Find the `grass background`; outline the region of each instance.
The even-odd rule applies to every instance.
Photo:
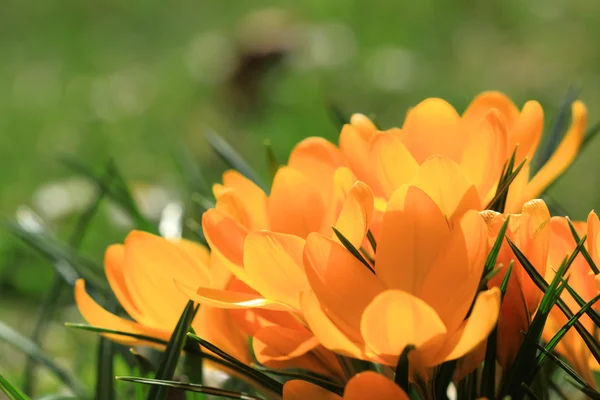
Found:
[[[428,96],[444,97],[462,111],[474,95],[490,88],[506,92],[520,106],[528,99],[538,99],[544,107],[549,126],[568,87],[576,85],[590,112],[590,125],[600,118],[600,3],[593,0],[549,0],[477,2],[473,0],[433,1],[306,0],[297,2],[209,0],[170,0],[91,1],[61,0],[31,1],[3,0],[0,23],[0,212],[11,219],[20,205],[31,205],[60,237],[66,238],[75,220],[76,207],[89,195],[56,157],[67,154],[99,169],[111,156],[138,190],[156,183],[171,188],[179,184],[170,149],[179,142],[190,150],[211,181],[218,179],[224,167],[211,152],[203,136],[209,126],[228,139],[263,176],[268,176],[263,141],[268,138],[282,163],[295,143],[306,136],[321,135],[336,141],[337,132],[326,107],[333,102],[345,112],[374,113],[382,126],[401,125],[406,109]],[[53,271],[47,262],[24,247],[7,233],[0,233],[0,319],[27,334],[37,307],[52,281]],[[600,141],[595,139],[550,193],[573,217],[583,219],[600,201],[597,153]],[[90,334],[67,332],[61,322],[79,320],[69,292],[64,292],[51,327],[44,339],[43,346],[63,364],[76,368],[91,382],[93,353],[74,351],[90,343]],[[236,89],[228,74],[245,47],[256,46],[281,49],[284,56],[263,75],[250,68],[245,81],[257,84]],[[99,261],[107,244],[122,240],[128,230],[111,221],[112,210],[104,205],[83,244],[83,251]],[[22,357],[0,342],[0,373],[19,380]],[[67,195],[72,210],[52,219],[43,213],[62,206]],[[56,386],[52,378],[43,376],[48,392]],[[48,195],[48,183],[60,183],[60,188]],[[286,44],[288,36],[300,38],[292,48]]]

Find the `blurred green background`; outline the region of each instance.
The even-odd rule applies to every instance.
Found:
[[[528,99],[539,99],[546,112],[546,125],[550,125],[568,88],[575,85],[590,111],[590,125],[600,118],[600,2],[589,0],[430,1],[305,0],[296,2],[155,0],[105,1],[48,0],[34,1],[3,0],[0,17],[0,207],[4,218],[12,218],[19,207],[28,206],[61,238],[66,238],[76,219],[93,196],[93,187],[59,162],[59,156],[70,155],[99,171],[110,157],[120,166],[149,215],[155,216],[169,199],[177,198],[182,183],[172,156],[172,148],[180,143],[190,150],[211,182],[218,179],[225,167],[211,151],[203,136],[209,127],[228,139],[265,178],[268,172],[263,141],[269,138],[279,161],[284,162],[294,143],[307,136],[318,135],[337,141],[337,130],[327,107],[333,103],[345,113],[375,114],[381,126],[401,125],[406,108],[429,96],[444,97],[462,112],[472,97],[483,90],[496,89],[507,93],[519,107]],[[49,263],[7,233],[0,234],[0,319],[28,335],[38,306],[50,286],[54,273]],[[595,139],[550,193],[572,216],[580,219],[600,203],[597,151],[600,141]],[[75,352],[79,345],[92,342],[90,334],[66,331],[61,322],[79,320],[69,289],[61,294],[52,324],[42,345],[64,364],[91,375],[93,352]],[[129,227],[114,207],[103,205],[82,245],[83,252],[100,262],[106,245],[123,239]],[[0,372],[19,381],[23,357],[0,342]],[[52,389],[54,379],[43,375]]]

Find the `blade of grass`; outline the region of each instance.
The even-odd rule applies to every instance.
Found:
[[[164,389],[172,388],[180,390],[201,393],[225,398],[245,400],[263,400],[262,398],[249,395],[244,393],[229,391],[213,387],[204,386],[202,385],[189,383],[187,384],[175,381],[123,376],[119,376],[115,378],[120,381],[152,385],[152,388],[157,387],[166,388]]]
[[[188,337],[199,342],[202,347],[217,355],[237,367],[235,368],[249,378],[255,381],[275,393],[281,396],[283,392],[283,385],[279,382],[268,376],[248,366],[209,342],[192,333],[188,333]]]
[[[355,257],[362,263],[375,275],[375,272],[371,265],[367,262],[358,249],[340,232],[333,226],[331,226],[336,236],[340,241],[343,246]]]
[[[586,148],[589,144],[596,136],[600,130],[600,121],[598,121],[591,127],[587,131],[584,136],[583,141],[580,147],[580,151],[581,151]]]
[[[535,393],[528,385],[523,382],[521,384],[522,389],[525,391],[526,395],[532,399],[533,400],[540,400],[538,396]]]
[[[137,334],[105,328],[93,326],[85,324],[77,323],[65,323],[64,325],[69,328],[77,329],[92,332],[108,334],[117,335],[134,338],[136,339],[166,346],[169,343],[161,339],[156,338],[149,336]]]
[[[436,371],[432,381],[432,385],[434,395],[433,398],[437,400],[448,400],[447,391],[449,386],[452,381],[457,364],[457,360],[452,360],[443,363]]]
[[[160,361],[155,377],[158,380],[168,380],[172,379],[185,343],[188,331],[196,313],[198,307],[194,305],[194,301],[189,300],[174,330]],[[168,393],[168,386],[152,386],[148,394],[147,400],[166,400]]]
[[[263,143],[265,149],[267,165],[270,174],[271,182],[274,178],[279,168],[279,164],[276,157],[270,140],[266,139]]]
[[[506,235],[506,231],[510,220],[510,215],[508,215],[500,230],[492,248],[486,259],[485,265],[482,274],[482,279],[487,275],[491,273],[495,267],[500,250],[503,242]]]
[[[394,380],[405,392],[409,392],[409,353],[416,347],[412,345],[407,345],[402,352],[397,363],[395,371],[395,376]]]
[[[581,249],[581,252],[583,256],[592,270],[595,275],[599,274],[600,270],[596,265],[592,258],[587,249],[586,249],[584,245]],[[581,240],[573,224],[569,218],[567,216],[567,221],[572,235],[576,243],[580,242]]]
[[[95,400],[112,400],[116,398],[116,395],[114,385],[114,357],[116,344],[112,341],[100,335],[98,341],[96,375]],[[117,301],[113,296],[108,303],[106,309],[110,312],[114,314],[117,308]]]
[[[29,397],[27,396],[20,390],[10,382],[1,375],[0,376],[0,390],[6,395],[8,400],[29,400]]]
[[[504,212],[506,200],[510,186],[514,180],[520,172],[524,166],[527,160],[523,160],[515,170],[512,170],[512,163],[514,162],[514,158],[516,154],[516,149],[511,158],[511,162],[509,162],[509,167],[506,176],[501,178],[498,185],[498,188],[495,195],[485,208],[488,210],[493,210],[499,212]]]
[[[234,169],[238,171],[256,184],[267,193],[269,192],[269,188],[261,180],[258,175],[242,157],[239,153],[234,150],[222,137],[210,129],[205,136],[210,145],[225,162]]]
[[[339,395],[343,394],[344,387],[332,381],[328,377],[317,374],[307,370],[292,371],[284,370],[276,370],[260,366],[253,366],[253,368],[266,374],[268,374],[290,378],[307,381]]]
[[[196,193],[209,194],[211,190],[200,168],[194,159],[189,148],[181,143],[177,143],[174,147],[171,153],[176,166],[186,183],[189,194]]]
[[[56,362],[42,351],[37,345],[27,338],[0,321],[0,338],[27,355],[45,367],[57,377],[61,381],[70,388],[75,394],[81,398],[88,398],[88,397],[83,385],[67,370]]]
[[[367,238],[372,248],[374,253],[376,253],[377,249],[377,244],[375,239],[370,229],[368,229],[367,232]]]

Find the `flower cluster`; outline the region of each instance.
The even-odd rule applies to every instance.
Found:
[[[382,131],[367,116],[355,114],[341,130],[338,146],[319,137],[306,138],[293,149],[286,165],[277,169],[269,193],[235,169],[224,173],[222,183],[212,186],[216,204],[202,215],[202,229],[207,246],[184,240],[166,239],[139,231],[130,232],[123,245],[111,245],[105,255],[106,274],[113,292],[132,321],[107,312],[86,293],[83,280],[76,283],[75,296],[82,315],[92,325],[113,331],[104,335],[129,346],[150,344],[163,349],[180,323],[180,314],[190,299],[201,306],[191,324],[195,335],[257,371],[275,374],[282,385],[280,393],[260,392],[262,396],[291,399],[380,399],[437,398],[454,381],[461,398],[524,396],[538,380],[546,354],[575,375],[582,391],[598,395],[594,372],[598,370],[598,293],[600,286],[600,222],[593,211],[585,223],[552,216],[540,195],[574,161],[585,136],[587,109],[579,100],[571,105],[571,125],[555,150],[539,169],[531,162],[538,149],[544,124],[543,109],[537,101],[528,101],[520,111],[508,97],[493,91],[477,96],[462,115],[442,99],[428,98],[408,111],[402,127]],[[276,371],[303,371],[291,377]]]

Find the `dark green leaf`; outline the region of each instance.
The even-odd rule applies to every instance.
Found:
[[[37,345],[27,338],[14,330],[0,321],[0,338],[29,356],[37,362],[44,366],[50,371],[60,380],[73,390],[80,398],[87,398],[87,395],[82,384],[63,367],[58,364],[50,357],[45,354]]]
[[[600,274],[600,269],[596,265],[585,246],[582,246],[580,250],[583,256],[592,270],[595,275]],[[579,243],[581,240],[574,226],[569,218],[567,216],[567,221],[572,235],[576,243]]]
[[[528,385],[523,382],[522,381],[521,386],[522,388],[525,392],[527,396],[533,400],[540,400],[536,394],[534,392]]]
[[[85,324],[77,323],[65,323],[66,327],[99,333],[110,334],[124,336],[133,338],[141,340],[166,346],[169,343],[161,339],[156,338],[149,336],[137,334],[115,330],[105,328],[97,327]]]
[[[600,130],[600,120],[593,125],[593,126],[589,128],[587,132],[585,133],[583,141],[581,145],[580,150],[581,151],[586,148],[589,144],[596,136]]]
[[[114,367],[115,343],[101,336],[99,338],[97,354],[96,380],[95,399],[98,400],[111,400],[115,399],[114,378]],[[117,300],[112,296],[106,307],[107,311],[115,314],[117,307]]]
[[[230,166],[252,181],[266,192],[267,194],[269,191],[268,187],[260,180],[258,175],[242,157],[219,135],[212,131],[208,131],[205,136],[211,146],[224,161]]]
[[[0,376],[0,390],[7,396],[8,400],[29,400],[29,397],[27,396],[10,382],[1,375]]]
[[[571,295],[578,304],[581,307],[585,307],[584,306],[586,302],[585,301],[570,285],[566,284],[565,288]],[[596,326],[600,326],[600,315],[592,308],[587,308],[586,313],[592,320],[596,325]]]
[[[266,157],[268,169],[270,173],[271,180],[273,180],[279,168],[279,164],[276,157],[269,139],[266,139],[263,143],[265,147]]]
[[[552,126],[549,132],[548,137],[543,146],[541,146],[536,153],[534,162],[531,168],[531,176],[534,176],[540,169],[550,158],[558,147],[568,128],[571,117],[573,102],[577,99],[578,91],[571,87],[567,92],[561,104]]]
[[[452,381],[456,367],[458,363],[456,359],[442,363],[437,369],[433,378],[432,383],[433,391],[434,395],[433,398],[437,400],[448,400],[447,391],[449,386]]]
[[[169,380],[173,378],[180,356],[186,340],[189,329],[197,310],[197,307],[191,299],[187,304],[175,328],[159,363],[155,378],[159,380]],[[153,386],[150,390],[148,396],[148,400],[166,400],[168,393],[168,386]]]
[[[276,370],[267,368],[260,366],[253,367],[257,370],[267,374],[285,377],[299,380],[303,380],[314,384],[341,396],[343,393],[344,387],[334,382],[330,378],[312,372],[307,370],[292,371],[288,370]]]
[[[234,366],[235,366],[236,370],[270,390],[279,395],[282,395],[283,391],[283,385],[279,382],[261,372],[254,369],[241,362],[234,357],[225,352],[209,342],[192,333],[188,333],[188,336],[194,340],[198,341],[203,348],[217,355]]]
[[[180,390],[200,393],[232,399],[249,400],[264,400],[260,398],[242,393],[229,391],[217,388],[205,386],[197,384],[185,383],[175,381],[144,378],[132,377],[124,377],[116,377],[116,379],[121,381],[138,383],[152,385],[152,388],[156,387],[167,388],[165,389],[172,388]]]
[[[177,167],[185,181],[189,194],[198,193],[207,194],[211,192],[210,188],[198,164],[195,160],[188,146],[183,145],[182,143],[178,143],[172,151],[173,159]]]
[[[367,262],[358,249],[340,232],[336,228],[332,226],[332,228],[335,234],[340,241],[343,246],[355,257],[362,263],[375,275],[375,272],[371,265]]]
[[[375,239],[370,229],[368,229],[367,232],[367,237],[370,244],[374,252],[376,253],[377,249],[377,244]]]
[[[500,179],[497,190],[493,198],[488,204],[485,209],[492,210],[503,213],[504,211],[506,200],[510,186],[524,166],[527,160],[523,160],[515,170],[512,169],[516,154],[516,149],[508,163],[508,167],[506,170],[506,174]]]
[[[500,230],[492,248],[489,253],[485,263],[484,269],[482,274],[482,278],[489,274],[494,270],[501,247],[505,237],[506,232],[510,219],[510,215],[508,215]]]
[[[394,380],[405,392],[409,392],[409,353],[416,348],[412,345],[407,345],[402,352],[397,363],[395,371],[395,376]]]

